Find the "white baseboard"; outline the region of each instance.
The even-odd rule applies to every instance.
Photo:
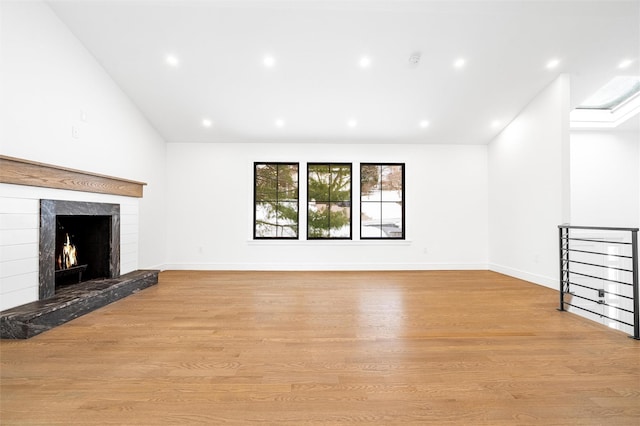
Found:
[[[559,284],[558,279],[552,277],[544,276],[501,265],[493,264],[489,264],[489,270],[520,279],[534,283],[540,285],[554,289],[559,289]]]
[[[175,263],[163,265],[160,269],[165,270],[227,270],[250,271],[339,271],[400,270],[398,271],[411,270],[488,270],[488,265],[484,263],[459,264],[455,263],[424,264],[420,263],[360,263],[338,264],[316,263],[297,263],[293,264],[279,263]]]
[[[138,268],[138,269],[143,270],[158,270],[163,271],[161,270],[166,270],[167,268],[165,264],[160,264],[156,265],[143,267]]]

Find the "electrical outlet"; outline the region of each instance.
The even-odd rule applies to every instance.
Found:
[[[72,126],[72,129],[71,134],[74,139],[78,139],[79,137],[79,131],[77,127],[76,126]]]

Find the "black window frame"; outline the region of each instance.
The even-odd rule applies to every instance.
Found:
[[[258,161],[254,163],[253,190],[253,240],[299,240],[300,232],[300,166],[299,162],[276,162]],[[258,193],[257,189],[258,167],[259,165],[276,166],[276,186],[278,181],[279,166],[296,166],[297,170],[296,205],[297,205],[296,218],[296,236],[257,236],[257,219]],[[276,189],[276,198],[279,193],[278,189]],[[279,203],[277,197],[274,202]]]
[[[307,201],[306,210],[307,216],[306,233],[307,240],[353,240],[353,164],[345,162],[311,162],[307,164]],[[311,202],[310,179],[310,170],[316,166],[327,166],[330,170],[332,166],[348,166],[349,170],[349,198],[348,202],[349,212],[349,234],[347,237],[317,236],[311,236],[310,227],[310,220],[309,207]],[[329,200],[319,200],[330,204],[332,201],[329,193]]]
[[[360,212],[360,240],[406,240],[405,217],[405,211],[406,202],[405,191],[406,163],[376,162],[370,163],[360,163]],[[401,183],[402,181],[401,202],[401,219],[402,231],[401,236],[393,237],[383,237],[382,235],[379,237],[363,237],[362,232],[363,228],[362,219],[363,206],[362,179],[362,174],[363,166],[374,166],[378,167],[393,166],[395,167],[400,166],[402,169],[402,176]],[[380,204],[380,209],[386,203],[395,203],[398,201],[383,201],[382,199],[379,201],[374,201]],[[380,228],[382,233],[383,224],[381,212],[381,217]],[[370,200],[365,203],[373,203]]]

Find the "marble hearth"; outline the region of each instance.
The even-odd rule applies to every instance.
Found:
[[[30,303],[0,312],[0,337],[4,339],[27,339],[65,323],[115,301],[158,283],[158,271],[153,270],[139,270],[110,279],[93,280],[62,288],[52,297]]]

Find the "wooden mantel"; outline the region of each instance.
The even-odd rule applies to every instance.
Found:
[[[139,198],[143,196],[143,188],[146,183],[129,180],[83,171],[67,168],[16,158],[0,155],[0,183],[4,183],[88,192],[127,196]]]

